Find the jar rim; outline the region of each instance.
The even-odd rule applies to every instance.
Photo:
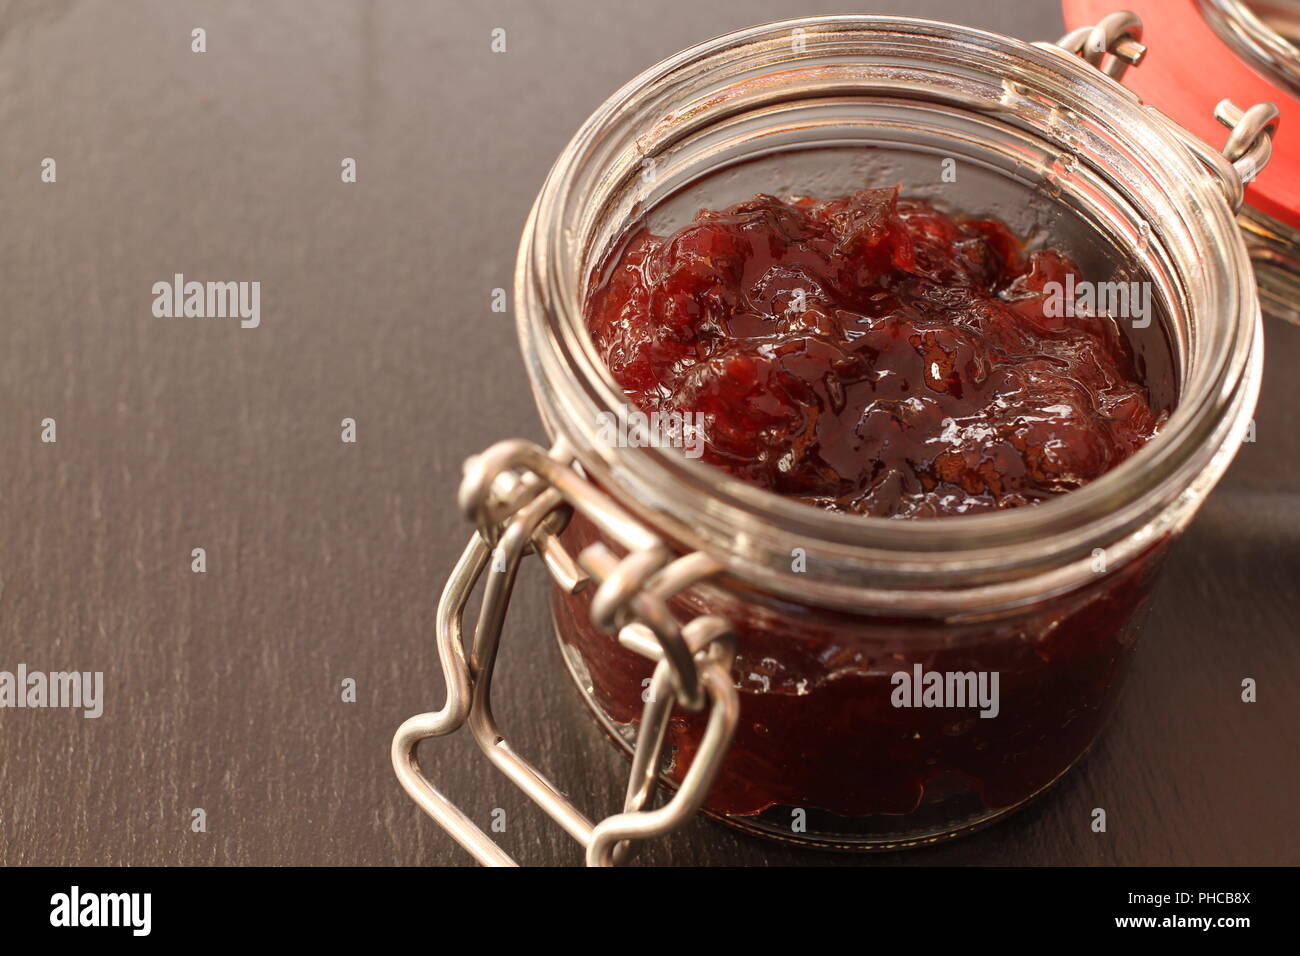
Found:
[[[900,589],[944,605],[954,589],[996,600],[1024,600],[1042,593],[1044,576],[1062,590],[1086,580],[1090,553],[1102,547],[1115,567],[1187,521],[1229,463],[1254,408],[1261,354],[1259,307],[1246,247],[1219,187],[1169,121],[1098,70],[1062,50],[942,22],[901,17],[833,16],[776,21],[714,38],[668,58],[631,80],[596,109],[556,160],[525,227],[516,275],[516,307],[520,337],[534,392],[549,432],[564,437],[587,472],[682,547],[709,551],[746,585],[829,604],[891,603]],[[642,130],[621,129],[641,110],[660,108],[715,71],[742,70],[747,58],[761,59],[801,29],[811,50],[824,59],[842,48],[882,57],[899,48],[922,49],[948,67],[1013,82],[1071,115],[1094,125],[1150,165],[1179,215],[1182,241],[1170,251],[1183,282],[1193,341],[1179,399],[1164,428],[1133,456],[1078,490],[1033,506],[960,517],[893,519],[832,513],[749,485],[722,471],[658,447],[612,447],[592,441],[597,411],[614,412],[627,402],[585,334],[581,297],[586,275],[573,246],[584,184],[611,174],[600,163],[627,162],[635,156],[616,148],[618,132],[640,146]],[[790,569],[790,547],[805,548],[807,572]]]

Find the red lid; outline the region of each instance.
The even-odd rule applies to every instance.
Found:
[[[1245,202],[1256,210],[1300,229],[1300,99],[1258,74],[1219,37],[1204,19],[1195,0],[1062,0],[1067,31],[1093,24],[1119,9],[1132,10],[1143,22],[1142,42],[1149,48],[1141,63],[1125,72],[1122,84],[1215,148],[1223,147],[1229,131],[1213,118],[1214,107],[1220,100],[1229,99],[1244,110],[1261,100],[1275,103],[1281,112],[1281,121],[1273,137],[1273,151],[1267,167],[1246,189]]]

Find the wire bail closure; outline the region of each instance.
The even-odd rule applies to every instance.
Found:
[[[1121,80],[1128,67],[1139,65],[1148,49],[1141,41],[1143,30],[1141,19],[1132,12],[1120,11],[1107,16],[1094,26],[1083,26],[1072,31],[1058,41],[1057,45],[1069,52],[1081,57],[1090,64],[1117,81]]]
[[[1160,112],[1150,110],[1175,132],[1217,178],[1232,211],[1236,214],[1243,206],[1245,186],[1263,170],[1271,156],[1273,134],[1278,126],[1280,114],[1276,104],[1261,101],[1244,111],[1230,100],[1225,99],[1216,104],[1214,117],[1231,131],[1223,150],[1217,151]],[[1149,48],[1142,42],[1143,28],[1141,19],[1132,12],[1121,11],[1107,15],[1095,25],[1079,27],[1063,37],[1055,44],[1069,53],[1078,56],[1112,79],[1120,82],[1128,67],[1140,64]]]
[[[666,604],[674,595],[721,570],[720,564],[699,551],[676,558],[666,545],[577,472],[562,442],[549,453],[529,442],[503,441],[467,462],[459,496],[461,507],[478,527],[447,582],[436,612],[436,639],[448,697],[441,711],[414,716],[401,725],[392,741],[391,758],[400,783],[415,802],[483,865],[508,866],[516,862],[423,775],[415,755],[421,739],[451,734],[465,724],[487,757],[585,848],[587,865],[606,866],[624,862],[639,841],[671,832],[696,814],[711,788],[733,736],[739,715],[738,695],[730,675],[736,637],[727,619],[703,614],[680,626]],[[631,650],[657,662],[640,724],[622,812],[593,824],[558,788],[508,745],[491,712],[491,680],[507,608],[523,556],[538,552],[554,580],[572,594],[597,581],[592,620]],[[678,790],[664,806],[651,810],[668,724],[677,704],[693,712],[709,706],[704,736]],[[620,559],[604,544],[592,544],[574,561],[557,537],[575,509],[628,553]],[[465,606],[483,575],[488,576],[468,658],[462,638]]]

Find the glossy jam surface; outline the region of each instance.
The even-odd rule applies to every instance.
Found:
[[[1022,243],[998,220],[950,217],[893,189],[871,189],[828,201],[760,195],[723,211],[701,211],[690,225],[665,238],[641,230],[623,247],[587,297],[586,320],[598,350],[631,401],[643,411],[702,415],[705,460],[755,485],[826,509],[885,517],[945,516],[1030,504],[1083,486],[1134,453],[1157,429],[1165,412],[1153,403],[1134,355],[1114,318],[1065,307],[1052,284],[1081,279],[1072,261],[1055,249],[1022,253]]]

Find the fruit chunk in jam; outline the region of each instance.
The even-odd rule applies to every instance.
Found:
[[[827,201],[760,195],[720,212],[700,211],[694,222],[667,238],[640,231],[625,247],[587,299],[586,319],[595,344],[619,384],[640,410],[703,414],[706,461],[760,487],[831,510],[887,517],[943,516],[1031,504],[1083,486],[1131,455],[1154,434],[1164,414],[1154,407],[1124,336],[1111,316],[1058,308],[1066,278],[1079,272],[1065,254],[1049,249],[1022,254],[1020,242],[997,220],[947,217],[925,202],[900,197],[896,189],[871,189]]]

